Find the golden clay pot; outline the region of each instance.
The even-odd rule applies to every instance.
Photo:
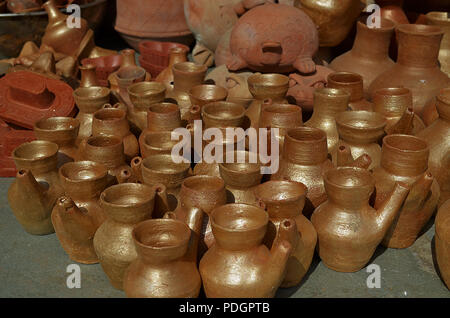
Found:
[[[322,204],[314,211],[311,220],[318,234],[318,252],[323,263],[331,269],[341,272],[357,272],[367,264],[399,212],[409,192],[409,188],[404,184],[397,183],[382,205],[376,210],[369,205],[369,200],[375,188],[375,181],[371,174],[365,169],[350,167],[339,167],[326,172],[324,178],[328,200]]]
[[[130,127],[124,110],[112,107],[108,107],[97,111],[94,115],[92,126],[92,136],[114,136],[122,139],[124,149],[124,153],[126,162],[130,162],[132,158],[133,158],[139,154],[139,145],[137,139],[130,131]]]
[[[261,207],[265,209],[269,215],[269,222],[265,241],[268,248],[271,248],[274,241],[278,234],[283,219],[290,218],[294,219],[298,230],[292,241],[292,253],[288,260],[286,267],[286,275],[280,287],[292,287],[298,285],[302,280],[309,268],[313,257],[317,240],[317,233],[310,221],[302,215],[307,190],[306,186],[300,183],[289,181],[268,181],[258,186],[255,190],[255,194],[259,201]]]
[[[230,102],[220,101],[206,104],[202,109],[202,117],[205,129],[210,128],[243,127],[245,120],[245,109],[243,106]]]
[[[430,12],[426,14],[427,24],[430,25],[435,25],[440,27],[444,31],[444,35],[441,44],[439,52],[439,59],[441,70],[449,76],[450,76],[450,19],[448,16],[448,12]]]
[[[287,103],[286,96],[289,86],[289,77],[279,74],[261,74],[257,73],[248,77],[248,87],[254,99],[254,100],[247,109],[246,114],[251,123],[251,127],[255,128],[259,127],[259,122],[263,101],[269,99],[274,103]]]
[[[369,155],[371,159],[371,164],[369,167],[370,170],[380,165],[381,155],[381,149],[379,143],[385,134],[384,129],[387,123],[385,118],[378,113],[365,111],[347,111],[341,113],[336,116],[336,123],[340,139],[338,145],[338,150],[340,146],[345,146],[349,148],[353,159],[355,160],[365,154]],[[333,155],[333,163],[337,164],[337,150]]]
[[[417,136],[427,141],[430,153],[428,164],[429,170],[440,185],[441,195],[439,201],[439,206],[441,205],[450,198],[450,173],[448,168],[450,164],[450,88],[446,89],[443,89],[438,96],[436,105],[439,115],[438,119],[425,129],[417,134]]]
[[[156,132],[161,131],[171,131],[182,126],[181,114],[178,105],[171,103],[157,103],[150,106],[147,112],[147,130]]]
[[[434,213],[439,199],[440,193],[439,185],[428,170],[428,165],[429,149],[425,140],[413,136],[403,135],[390,135],[383,138],[383,143],[381,161],[381,166],[373,171],[373,175],[375,179],[376,192],[375,203],[374,207],[377,208],[381,206],[388,196],[397,182],[402,182],[408,185],[411,190],[398,216],[386,234],[382,244],[387,247],[394,248],[406,248],[410,246],[414,243],[423,227],[426,225]]]
[[[202,285],[197,266],[197,253],[199,238],[201,230],[203,213],[201,209],[191,208],[184,222],[170,218],[147,220],[140,223],[133,229],[132,235],[138,257],[131,263],[126,272],[123,286],[127,297],[145,298],[154,298],[158,297],[169,298],[197,298]]]
[[[369,87],[376,77],[394,65],[393,61],[389,56],[389,49],[395,26],[394,22],[381,18],[381,28],[369,28],[364,20],[356,22],[357,30],[357,34],[352,49],[336,58],[331,62],[330,67],[334,70],[340,72],[351,72],[359,74],[364,78],[364,91],[365,97],[369,97]]]
[[[132,235],[133,228],[139,223],[152,217],[155,204],[155,193],[161,195],[165,195],[165,188],[162,184],[151,187],[146,185],[134,183],[126,183],[112,186],[103,191],[100,196],[100,205],[107,215],[107,219],[98,229],[95,234],[93,242],[96,253],[103,269],[113,286],[118,289],[123,289],[123,279],[125,271],[131,263],[137,258],[137,254]]]
[[[446,201],[440,208],[436,216],[435,222],[436,228],[436,232],[434,237],[435,241],[436,257],[437,262],[441,276],[447,287],[450,289],[450,224],[450,201]]]
[[[213,210],[211,214],[211,224],[215,243],[205,254],[200,262],[199,268],[206,296],[210,298],[227,298],[231,297],[244,298],[266,298],[273,297],[284,278],[286,267],[292,248],[291,243],[297,232],[295,221],[291,219],[286,219],[281,222],[278,234],[270,250],[262,243],[266,234],[269,218],[267,212],[258,207],[244,204],[227,204]]]
[[[91,136],[92,132],[92,124],[94,113],[102,108],[106,104],[110,102],[110,90],[105,87],[89,87],[87,88],[79,88],[74,91],[73,94],[76,104],[79,110],[79,112],[76,117],[80,122],[80,126],[79,130],[77,143],[79,143],[83,140]]]
[[[413,110],[425,121],[424,107],[427,103],[438,94],[440,90],[450,85],[450,78],[440,70],[438,63],[439,50],[444,31],[439,26],[433,26],[414,24],[406,24],[396,26],[397,37],[399,44],[397,63],[393,66],[378,76],[372,83],[370,87],[370,93],[372,97],[375,91],[380,88],[397,87],[405,87],[411,89],[413,96]]]
[[[224,101],[226,100],[228,92],[225,88],[217,85],[209,84],[201,84],[203,85],[198,85],[191,88],[189,92],[191,103],[193,105],[198,105],[201,109],[204,105],[215,102]]]
[[[83,65],[79,66],[79,68],[81,75],[80,83],[79,87],[97,87],[101,86],[97,78],[96,73],[96,65],[92,64],[86,64],[88,65]]]
[[[106,215],[99,205],[99,201],[100,193],[109,185],[110,181],[106,167],[104,165],[88,161],[65,163],[59,170],[59,174],[61,182],[65,195],[58,199],[52,212],[51,219],[57,236],[63,248],[69,256],[71,260],[85,264],[91,264],[98,263],[98,258],[94,250],[93,241],[94,235],[99,226],[106,220]]]
[[[131,103],[128,108],[128,119],[137,127],[142,131],[147,128],[147,112],[152,104],[164,102],[166,91],[165,85],[155,82],[141,82],[139,83],[135,83],[128,87],[128,95],[131,101]]]
[[[330,154],[334,152],[339,141],[339,136],[335,120],[336,115],[347,110],[350,98],[350,94],[344,90],[340,89],[324,88],[318,89],[314,92],[314,110],[312,116],[304,125],[307,127],[314,127],[323,130],[326,134],[328,151]]]
[[[159,73],[155,80],[157,82],[163,83],[168,91],[173,89],[174,80],[173,69],[172,71],[174,65],[180,63],[189,61],[188,60],[187,56],[189,52],[183,48],[179,47],[175,47],[170,49],[169,54],[169,63],[168,67],[164,69],[161,73]]]
[[[330,88],[340,89],[344,90],[350,94],[350,100],[348,106],[350,110],[357,111],[372,111],[373,106],[371,102],[367,101],[364,97],[364,90],[363,77],[359,74],[348,72],[336,72],[328,75],[327,82],[327,87]]]
[[[58,175],[58,145],[52,142],[46,141],[31,141],[23,144],[16,148],[12,154],[16,167],[18,171],[15,180],[9,188],[8,193],[8,202],[11,209],[19,222],[28,233],[35,235],[45,235],[54,233],[54,229],[51,221],[51,211],[58,197],[64,194]],[[42,185],[47,183],[48,187]]]
[[[340,167],[355,167],[359,168],[368,169],[372,163],[372,159],[368,154],[364,154],[356,158],[357,159],[353,158],[350,147],[344,145],[340,145],[337,150],[336,157],[335,166]]]
[[[136,52],[132,49],[125,49],[120,51],[121,61],[121,66],[117,71],[112,73],[108,76],[108,80],[111,90],[117,93],[121,92],[120,91],[118,75],[121,70],[120,76],[122,79],[123,86],[121,97],[128,101],[126,94],[126,84],[130,85],[133,82],[150,81],[151,75],[143,69],[136,65]],[[143,76],[143,70],[146,73]],[[127,81],[127,78],[132,81]]]
[[[66,162],[76,160],[78,155],[78,150],[76,146],[76,141],[80,126],[79,120],[69,117],[51,117],[42,119],[35,123],[33,131],[38,140],[44,140],[56,143],[59,148],[59,155],[63,158],[59,158],[59,161]]]
[[[409,134],[414,135],[424,129],[425,125],[418,115],[413,113],[412,106],[412,94],[409,89],[402,87],[396,88],[384,88],[375,91],[373,98],[374,111],[386,117],[387,123],[385,130],[388,134]]]
[[[316,207],[327,200],[323,180],[323,173],[334,167],[332,163],[328,158],[327,145],[327,140],[325,132],[317,128],[303,127],[291,129],[289,129],[285,137],[283,153],[278,172],[271,176],[271,180],[289,180],[303,183],[307,188],[306,203],[302,213],[309,218]]]
[[[188,113],[190,108],[192,104],[190,99],[189,92],[193,87],[198,85],[203,84],[204,79],[208,68],[204,65],[198,65],[194,63],[190,62],[184,62],[173,65],[172,69],[174,77],[174,85],[173,89],[168,92],[167,95],[168,98],[172,98],[176,100],[180,108],[182,119],[184,119],[185,114]]]
[[[152,155],[161,154],[171,154],[172,149],[180,140],[172,140],[171,133],[170,131],[163,131],[157,132],[147,131],[142,133],[139,139],[140,149],[142,158],[144,159]]]

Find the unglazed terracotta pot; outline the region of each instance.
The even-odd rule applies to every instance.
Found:
[[[341,89],[347,91],[350,95],[350,99],[349,106],[350,110],[357,111],[372,111],[373,106],[371,102],[367,101],[364,97],[364,88],[363,79],[361,75],[355,73],[347,72],[336,72],[329,75],[327,81],[327,87],[330,88]]]
[[[430,153],[428,164],[429,170],[440,185],[441,193],[439,201],[439,205],[441,205],[450,198],[450,174],[448,169],[450,162],[450,89],[443,89],[437,97],[437,110],[439,114],[439,118],[425,129],[417,134],[417,136],[427,141]]]
[[[123,286],[127,297],[145,298],[154,298],[158,297],[169,298],[193,298],[198,297],[201,287],[201,280],[197,265],[197,252],[202,223],[203,211],[197,208],[191,208],[184,221],[169,218],[148,220],[139,223],[133,230],[132,235],[138,257],[130,265],[125,274]]]
[[[441,44],[439,52],[439,59],[441,70],[449,76],[450,76],[450,19],[448,16],[448,12],[430,12],[426,14],[427,24],[439,26],[444,32],[444,35]]]
[[[181,114],[178,105],[171,103],[155,103],[150,106],[147,112],[147,131],[152,131],[156,132],[161,131],[171,131],[177,128],[182,126]]]
[[[84,87],[101,86],[97,78],[96,71],[96,66],[93,64],[89,64],[80,66],[79,65],[79,69],[81,74],[80,79],[80,83],[79,87]]]
[[[327,139],[328,152],[333,153],[338,145],[339,137],[335,120],[336,115],[347,110],[350,98],[350,94],[346,91],[341,89],[323,88],[315,91],[314,96],[314,110],[312,116],[304,125],[308,127],[313,127],[325,131]]]
[[[369,200],[375,188],[375,180],[367,170],[359,168],[341,167],[326,172],[324,178],[328,199],[314,211],[311,220],[318,234],[318,250],[321,260],[328,268],[341,272],[356,272],[363,268],[369,261],[378,245],[382,240],[401,208],[409,191],[408,185],[397,183],[384,202],[376,211],[369,204]]]
[[[108,217],[95,233],[93,244],[101,265],[113,286],[118,289],[123,289],[123,279],[125,271],[131,263],[137,258],[137,254],[132,235],[133,228],[139,223],[152,217],[155,204],[155,193],[164,193],[165,189],[163,185],[159,185],[152,187],[146,185],[134,183],[126,183],[112,186],[103,191],[100,196],[100,205]]]
[[[189,52],[181,47],[171,48],[169,58],[169,63],[167,67],[156,77],[155,81],[165,84],[167,90],[172,90],[174,82],[173,67],[176,64],[188,61],[187,55]]]
[[[228,92],[225,88],[216,85],[208,84],[201,84],[203,85],[198,85],[191,88],[189,92],[190,98],[192,105],[198,105],[201,109],[204,105],[215,102],[224,101],[227,97]]]
[[[435,219],[436,231],[434,238],[435,240],[436,258],[440,273],[442,278],[449,289],[450,289],[450,224],[450,201],[446,201],[440,208]]]
[[[194,63],[190,62],[184,62],[173,65],[172,69],[174,77],[174,85],[173,89],[167,93],[167,97],[172,98],[176,100],[180,108],[182,119],[188,111],[192,104],[191,103],[189,93],[190,89],[194,87],[203,83],[206,74],[207,68],[205,65],[198,65]]]
[[[63,158],[58,159],[60,162],[64,162],[76,160],[78,157],[78,150],[76,146],[76,141],[80,126],[79,120],[69,117],[51,117],[37,121],[34,126],[34,134],[38,140],[44,140],[56,143],[59,148],[59,153]]]
[[[439,90],[450,85],[450,78],[439,69],[438,61],[439,49],[444,32],[439,26],[417,25],[410,24],[397,26],[396,30],[399,47],[397,63],[393,66],[378,76],[372,83],[370,87],[370,91],[372,98],[375,91],[380,88],[397,87],[405,87],[411,89],[413,96],[413,109],[423,120],[425,104],[439,93]]]
[[[141,155],[143,159],[149,156],[156,154],[171,154],[172,148],[181,141],[179,140],[172,140],[171,131],[163,131],[157,132],[149,131],[145,131],[140,135],[139,142]]]
[[[152,104],[159,103],[163,102],[165,98],[166,90],[165,86],[161,83],[155,82],[141,82],[130,85],[127,90],[131,103],[128,108],[127,118],[137,127],[142,131],[147,128],[147,112]]]
[[[359,111],[347,111],[341,113],[336,116],[336,123],[340,139],[338,143],[338,147],[333,154],[333,162],[337,164],[337,149],[342,146],[348,147],[354,160],[365,154],[369,155],[371,159],[371,164],[369,167],[370,170],[380,165],[381,151],[379,143],[385,134],[384,129],[387,123],[385,118],[381,115],[375,112]]]
[[[310,217],[315,208],[327,200],[323,180],[323,173],[334,167],[332,163],[328,158],[327,141],[325,132],[319,129],[307,127],[299,127],[301,128],[289,129],[285,137],[284,147],[278,172],[271,177],[272,180],[289,180],[302,183],[308,188],[305,206],[303,213],[306,217]]]
[[[93,241],[94,235],[99,226],[106,220],[106,215],[99,205],[99,201],[100,193],[111,183],[109,178],[107,169],[104,165],[88,161],[79,161],[64,164],[59,170],[60,179],[65,195],[58,199],[52,212],[51,219],[57,236],[63,248],[69,256],[71,260],[85,264],[91,264],[98,263],[98,258],[94,250]]]
[[[54,233],[54,229],[51,221],[51,211],[58,197],[64,194],[58,175],[58,145],[52,142],[46,141],[31,141],[23,144],[16,148],[12,154],[16,167],[18,171],[15,180],[9,188],[8,193],[8,202],[11,209],[19,222],[28,233],[35,235],[45,235]],[[43,186],[47,183],[48,187]]]
[[[394,248],[406,248],[410,246],[414,243],[420,232],[434,214],[440,195],[439,185],[428,170],[428,165],[429,149],[425,140],[413,136],[403,135],[390,135],[383,138],[383,143],[381,161],[381,166],[373,170],[373,175],[375,179],[376,194],[374,207],[379,208],[384,203],[397,182],[402,182],[408,185],[411,190],[402,207],[399,214],[386,234],[383,240],[382,244],[387,247]]]
[[[408,24],[409,22],[408,18],[402,8],[403,6],[404,1],[402,0],[378,0],[375,2],[381,6],[381,16],[386,19],[388,19],[392,21],[397,24]]]
[[[230,40],[230,52],[226,64],[228,68],[233,71],[245,68],[260,72],[270,72],[287,73],[297,70],[303,73],[311,73],[315,71],[315,64],[312,59],[318,49],[319,43],[318,33],[313,21],[302,10],[298,10],[289,5],[266,3],[250,10],[241,17],[232,29]],[[264,22],[273,21],[269,24]]]
[[[248,108],[246,114],[250,120],[251,126],[255,128],[259,127],[259,121],[261,114],[262,103],[266,100],[270,99],[274,103],[284,103],[288,102],[285,98],[289,87],[289,77],[279,74],[254,74],[248,78],[248,86],[254,100]]]
[[[122,139],[124,150],[125,159],[127,163],[133,158],[139,154],[139,145],[136,137],[131,133],[129,124],[124,110],[112,107],[107,107],[95,112],[92,125],[92,136],[114,136]]]
[[[353,47],[351,50],[336,58],[331,62],[330,67],[336,71],[353,72],[361,75],[364,80],[364,88],[365,96],[369,97],[369,87],[376,77],[394,65],[394,63],[389,56],[389,48],[395,25],[391,20],[381,19],[381,28],[370,28],[362,21],[357,21],[357,33]]]
[[[388,134],[395,133],[406,134],[410,134],[414,135],[424,129],[425,125],[418,115],[413,112],[412,107],[412,95],[411,90],[403,87],[397,88],[387,88],[376,90],[373,97],[373,104],[374,111],[383,115],[387,119],[387,124],[385,129]]]
[[[147,72],[143,68],[136,65],[136,52],[132,49],[125,49],[119,52],[122,60],[121,64],[118,70],[114,72],[109,75],[108,80],[111,90],[118,93],[120,92],[119,81],[117,75],[120,74],[120,76],[123,88],[121,93],[123,98],[128,102],[127,95],[127,85],[130,85],[135,82],[139,82],[144,80],[149,81],[152,75]],[[145,72],[145,75],[142,73]]]
[[[265,242],[270,249],[277,235],[282,221],[287,218],[294,218],[298,231],[292,241],[292,253],[288,260],[286,267],[286,275],[280,287],[292,287],[297,285],[302,281],[310,266],[313,257],[317,239],[317,233],[310,221],[302,214],[307,190],[306,186],[300,183],[289,181],[268,181],[258,186],[255,190],[255,194],[259,201],[261,207],[265,209],[269,215],[269,222]]]
[[[245,108],[242,106],[234,103],[221,101],[223,102],[215,102],[207,104],[202,108],[202,117],[205,129],[214,127],[218,128],[235,127],[242,127],[244,123],[245,117]]]
[[[76,117],[80,122],[80,127],[79,129],[77,143],[79,143],[83,140],[91,136],[92,132],[92,124],[94,113],[102,108],[105,104],[109,103],[110,99],[110,90],[105,87],[91,87],[87,88],[79,88],[74,91],[73,94],[75,101],[79,110],[79,112]]]
[[[244,204],[228,204],[217,208],[211,214],[211,224],[215,243],[205,254],[200,262],[199,268],[206,296],[210,298],[240,297],[251,298],[262,298],[273,297],[284,278],[286,267],[292,248],[291,243],[296,236],[296,224],[294,219],[285,219],[280,224],[277,236],[270,251],[263,243],[269,219],[267,212],[260,208]]]
[[[349,33],[355,21],[363,9],[362,1],[356,0],[327,0],[323,1],[305,0],[294,0],[294,5],[304,11],[314,22],[318,27],[319,38],[321,47],[334,47],[341,43]]]

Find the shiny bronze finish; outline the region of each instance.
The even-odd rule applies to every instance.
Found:
[[[368,169],[372,163],[372,160],[370,156],[366,154],[364,154],[355,159],[353,157],[350,148],[347,146],[342,145],[338,147],[336,155],[336,160],[335,165],[338,167],[354,167],[359,168]]]
[[[172,68],[176,64],[188,61],[187,56],[189,52],[185,49],[180,47],[175,47],[170,49],[169,58],[169,65],[156,77],[155,81],[158,82],[163,83],[168,91],[173,89],[174,77]]]
[[[165,86],[161,83],[155,82],[141,82],[139,83],[135,83],[128,87],[128,94],[132,104],[128,111],[128,117],[130,121],[136,125],[139,129],[143,130],[147,128],[147,112],[152,104],[159,103],[163,102],[165,98],[166,90]]]
[[[136,65],[136,58],[135,56],[136,52],[132,49],[125,49],[119,52],[122,60],[120,68],[115,72],[111,73],[108,78],[108,80],[111,90],[118,93],[120,92],[122,97],[127,103],[129,100],[127,94],[127,86],[131,85],[134,82],[140,82],[144,80],[148,81],[151,79],[151,75],[147,73],[144,69]],[[120,76],[122,85],[122,90],[120,89],[119,84],[119,80],[118,75]],[[145,75],[142,75],[144,71]]]
[[[244,123],[245,115],[245,108],[242,106],[234,103],[221,101],[222,102],[215,102],[206,104],[202,109],[202,116],[205,128],[215,128],[238,127],[242,127]]]
[[[76,118],[80,121],[80,127],[78,135],[78,143],[82,140],[87,138],[91,136],[92,132],[92,124],[94,113],[102,108],[106,104],[110,102],[110,89],[103,87],[90,87],[88,88],[79,88],[74,91],[73,94],[75,101],[79,110],[79,112]]]
[[[373,171],[373,175],[375,179],[376,194],[374,208],[380,207],[389,195],[394,187],[396,182],[402,182],[410,187],[410,191],[396,219],[386,234],[382,244],[387,247],[394,248],[406,248],[412,245],[415,241],[423,228],[428,222],[433,215],[437,206],[440,195],[439,185],[432,174],[428,172],[428,165],[429,149],[425,140],[417,137],[405,135],[390,135],[383,138],[383,143],[381,161],[381,166]]]
[[[301,214],[304,206],[307,190],[306,186],[300,183],[289,181],[268,181],[258,186],[255,190],[255,194],[259,201],[261,207],[265,209],[269,215],[269,223],[265,241],[268,248],[271,248],[274,241],[278,234],[283,219],[290,218],[294,219],[298,230],[292,242],[292,253],[288,260],[286,267],[286,275],[280,287],[292,287],[298,285],[302,280],[309,268],[313,257],[317,239],[317,233],[310,221]]]
[[[430,12],[426,14],[427,24],[432,25],[436,25],[440,27],[444,31],[444,35],[441,44],[439,52],[439,59],[441,70],[449,76],[450,76],[450,19],[447,12]]]
[[[303,212],[306,217],[310,217],[314,209],[327,200],[323,180],[323,173],[334,167],[332,163],[328,158],[327,145],[327,140],[325,132],[317,128],[301,127],[300,128],[290,129],[285,136],[284,149],[278,172],[271,177],[272,180],[289,180],[303,183],[308,189],[306,197],[307,198]]]
[[[125,158],[127,162],[139,154],[139,145],[137,139],[130,131],[130,127],[126,117],[126,113],[123,109],[108,107],[95,112],[92,125],[92,136],[114,136],[122,139],[124,150]]]
[[[197,251],[202,224],[203,213],[201,209],[191,208],[183,221],[168,218],[148,220],[139,223],[133,230],[132,235],[138,257],[131,263],[126,272],[123,285],[127,297],[136,297],[192,298],[198,297],[202,285],[197,266]]]
[[[181,114],[178,105],[171,103],[157,103],[150,106],[147,112],[147,130],[156,132],[163,131],[171,131],[182,126]]]
[[[323,88],[315,91],[314,94],[314,109],[312,117],[304,125],[308,127],[313,127],[325,131],[327,140],[328,151],[330,154],[334,152],[339,141],[339,136],[335,120],[336,114],[347,110],[350,98],[350,94],[344,90],[340,89]]]
[[[60,159],[61,161],[76,160],[78,155],[78,150],[76,146],[76,141],[80,126],[79,120],[69,117],[51,117],[42,119],[35,123],[33,131],[38,140],[44,140],[56,143],[59,147],[59,153],[67,158]]]
[[[83,65],[79,66],[79,69],[81,73],[81,78],[79,87],[97,87],[101,86],[97,78],[96,73],[96,66],[93,64],[89,64],[87,65]]]
[[[375,91],[373,98],[374,111],[384,116],[387,120],[387,125],[385,129],[388,134],[395,133],[416,135],[416,134],[425,128],[425,125],[417,114],[412,113],[413,119],[408,113],[408,109],[411,108],[411,113],[413,100],[411,90],[403,87],[399,87],[397,88],[384,88]]]
[[[114,287],[118,289],[123,289],[123,279],[125,271],[131,263],[137,258],[137,254],[132,235],[133,228],[139,223],[152,217],[155,204],[155,193],[164,193],[165,189],[163,185],[159,185],[152,187],[146,185],[134,183],[126,183],[112,186],[103,191],[100,196],[100,205],[104,211],[108,216],[107,220],[99,227],[95,234],[93,242],[95,250],[103,269]]]
[[[172,149],[180,140],[173,140],[171,136],[171,131],[163,131],[157,132],[147,131],[142,133],[139,139],[140,149],[143,160],[149,156],[157,154],[171,154]]]
[[[56,201],[64,192],[61,186],[58,174],[58,145],[52,142],[46,141],[31,141],[23,144],[16,148],[12,154],[16,167],[18,171],[15,180],[10,187],[8,191],[8,201],[11,209],[19,222],[28,233],[35,235],[45,235],[54,233],[54,229],[51,221],[51,211]],[[47,188],[42,184],[48,184]]]
[[[251,127],[259,128],[259,121],[261,114],[262,105],[264,101],[269,99],[274,103],[285,103],[287,102],[285,98],[289,87],[289,79],[287,76],[279,74],[261,74],[257,73],[248,77],[248,87],[254,99],[254,100],[247,109],[246,114],[249,118],[251,122]]]
[[[436,257],[437,262],[441,276],[447,287],[450,289],[450,224],[450,201],[446,201],[440,208],[438,212],[435,220],[436,228],[436,232],[434,237],[435,241]]]
[[[277,237],[270,250],[262,243],[266,234],[269,218],[267,212],[260,208],[244,204],[228,204],[217,208],[211,214],[211,224],[215,243],[205,254],[200,262],[199,268],[206,296],[211,298],[224,297],[266,298],[273,297],[284,278],[287,263],[292,250],[292,242],[297,232],[295,220],[291,219],[286,219],[281,222]]]
[[[350,110],[357,111],[372,111],[373,106],[371,102],[367,101],[364,97],[363,82],[363,77],[359,74],[348,72],[335,72],[328,75],[327,83],[328,81],[327,87],[330,88],[340,89],[344,90],[350,94],[350,100],[348,105]]]
[[[225,88],[216,85],[208,84],[201,84],[203,85],[198,85],[191,88],[189,92],[191,103],[192,105],[196,105],[202,107],[207,104],[215,102],[224,101],[226,100],[228,92]]]
[[[325,173],[324,179],[328,200],[317,208],[312,215],[311,220],[318,234],[318,252],[323,263],[331,269],[341,272],[357,272],[367,264],[399,212],[409,192],[407,185],[401,183],[397,183],[387,197],[383,204],[376,210],[369,205],[369,200],[375,188],[375,180],[367,170],[358,168],[343,167],[333,169]]]
[[[438,119],[425,129],[417,134],[417,136],[427,141],[430,153],[428,162],[429,170],[440,185],[441,195],[439,201],[439,206],[449,199],[450,199],[450,175],[449,171],[450,159],[449,155],[450,153],[450,88],[442,90],[438,96],[436,105],[439,115]]]
[[[104,165],[88,161],[65,163],[59,170],[59,174],[61,182],[65,195],[59,198],[52,212],[51,219],[57,236],[63,248],[72,260],[84,264],[91,264],[98,263],[98,258],[95,252],[93,244],[93,238],[95,233],[98,228],[106,219],[106,215],[100,207],[99,202],[100,193],[109,185],[110,181],[106,167]]]
[[[341,113],[336,116],[336,123],[340,139],[335,153],[333,153],[333,161],[336,165],[337,159],[337,153],[340,146],[344,146],[350,149],[351,155],[354,160],[365,154],[369,155],[372,162],[369,168],[370,170],[380,165],[381,151],[379,143],[385,134],[384,129],[387,123],[385,118],[378,113],[365,111],[347,111]]]

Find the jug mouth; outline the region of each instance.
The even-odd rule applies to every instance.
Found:
[[[442,35],[445,33],[444,32],[440,27],[431,25],[413,24],[400,24],[402,25],[397,25],[396,28],[399,32],[405,33],[411,35],[427,36],[434,35]]]
[[[204,106],[202,110],[202,116],[217,120],[235,120],[242,119],[245,114],[245,108],[241,105],[235,103],[229,102],[225,102],[217,102],[209,103]]]
[[[98,148],[111,148],[116,147],[122,144],[122,140],[119,138],[111,136],[95,136],[93,137],[89,137],[87,141],[87,145]]]
[[[293,202],[297,201],[301,198],[306,196],[307,192],[307,187],[303,183],[291,181],[282,181],[272,180],[261,184],[255,189],[255,193],[256,197],[265,203],[276,203],[283,202],[281,203]]]
[[[162,131],[156,132],[148,131],[143,133],[143,148],[147,148],[148,150],[163,151],[169,151],[177,144],[183,139],[180,135],[179,140],[172,140],[171,133],[170,131]]]
[[[94,118],[101,121],[116,121],[124,119],[126,115],[124,110],[116,108],[103,108],[105,109],[101,109],[94,113]]]
[[[155,82],[140,82],[132,84],[128,88],[128,93],[134,97],[139,98],[152,97],[156,95],[164,94],[166,90],[166,88],[163,83]]]
[[[225,100],[229,92],[224,88],[220,86],[216,85],[208,84],[201,84],[194,87],[190,89],[189,94],[192,99],[193,104],[203,104],[216,101]]]
[[[274,114],[284,114],[301,113],[301,107],[296,105],[290,104],[285,104],[281,103],[279,104],[275,104],[264,107],[264,112],[266,112]]]
[[[381,18],[380,21],[380,27],[370,29],[372,30],[370,31],[378,32],[382,31],[386,32],[387,31],[391,31],[395,29],[396,24],[390,20],[385,18]],[[359,19],[358,18],[357,24],[361,27],[365,27],[363,28],[369,29],[368,25],[367,24],[367,18],[363,17]]]
[[[199,175],[197,176],[193,176],[186,178],[183,182],[182,186],[190,191],[206,193],[215,193],[224,190],[225,186],[224,182],[221,178],[213,176],[203,175]]]
[[[199,65],[192,62],[183,62],[173,65],[173,70],[180,73],[195,73],[199,72],[199,73],[208,71],[207,70],[207,67],[204,65]]]
[[[148,111],[151,112],[159,114],[167,114],[179,112],[179,106],[175,104],[171,103],[155,103],[149,107]]]
[[[103,205],[114,207],[122,207],[124,208],[137,207],[149,204],[150,202],[154,200],[155,194],[155,190],[151,187],[144,184],[132,183],[124,183],[111,186],[102,192],[100,197]]]
[[[299,127],[297,128],[293,128],[288,130],[286,134],[286,138],[287,138],[291,141],[297,143],[316,143],[325,141],[326,144],[326,133],[323,131],[319,129],[310,127]]]
[[[182,174],[187,173],[190,167],[190,164],[185,162],[179,162],[181,163],[174,162],[172,156],[169,154],[158,154],[156,155],[152,155],[146,158],[142,162],[142,166],[147,170],[152,172],[165,174],[172,175]]]
[[[266,88],[268,87],[272,88],[276,87],[285,88],[287,89],[289,86],[289,79],[287,76],[280,74],[270,73],[272,74],[254,74],[248,77],[248,82],[249,88],[256,89]]]
[[[116,72],[117,79],[120,81],[120,80],[127,81],[133,80],[140,79],[145,77],[146,73],[145,69],[142,68],[137,66],[131,66],[120,69]]]
[[[261,180],[263,176],[261,173],[261,164],[258,160],[258,153],[253,153],[256,162],[250,162],[251,157],[251,153],[247,151],[233,151],[229,152],[226,152],[224,156],[225,162],[227,158],[233,158],[233,162],[231,163],[224,162],[219,164],[219,168],[220,174],[226,185],[242,188],[251,187],[260,184]],[[238,162],[242,159],[244,159],[243,162]]]
[[[370,172],[365,169],[352,167],[337,167],[339,168],[334,168],[326,172],[324,176],[324,179],[327,184],[332,186],[336,188],[344,189],[359,188],[373,188],[375,184],[374,178],[372,176]]]
[[[428,151],[429,149],[428,145],[426,141],[420,138],[414,136],[408,135],[395,134],[384,137],[383,142],[383,147],[388,148],[391,150],[395,150],[412,154],[415,153],[422,153]]]
[[[384,116],[378,113],[365,111],[346,111],[339,113],[336,117],[336,122],[340,137],[345,140],[359,142],[375,142],[382,138],[384,134],[384,128],[387,124],[387,121]]]
[[[88,181],[94,181],[99,180],[106,177],[108,173],[107,167],[102,164],[90,161],[80,161],[76,162],[69,162],[64,164],[60,169],[60,175],[65,181],[73,183],[82,183]]]
[[[373,96],[374,110],[379,113],[384,114],[387,116],[401,117],[405,111],[408,107],[412,106],[413,100],[411,91],[407,88],[401,87],[393,87],[389,88],[382,88],[375,91]]]
[[[333,97],[339,97],[343,98],[351,96],[350,95],[346,90],[339,88],[320,88],[315,90],[314,95],[325,97],[327,98],[332,96]]]
[[[28,161],[45,160],[54,157],[57,153],[59,149],[57,144],[49,141],[39,140],[24,143],[16,148],[13,152],[13,156],[15,160]]]
[[[45,132],[66,131],[66,132],[75,130],[79,128],[80,124],[79,120],[69,117],[51,117],[45,118],[40,120],[36,122],[34,126],[34,130],[42,131]]]
[[[90,99],[103,99],[109,96],[110,94],[110,89],[105,87],[100,87],[94,86],[96,87],[81,87],[76,89],[73,93],[75,99],[83,100]]]
[[[356,73],[348,72],[337,72],[329,74],[328,79],[329,80],[331,80],[331,82],[336,83],[343,86],[346,85],[353,85],[358,83],[362,83],[363,79],[364,78],[360,75]]]
[[[215,227],[227,232],[245,232],[259,230],[265,231],[269,218],[268,214],[262,209],[252,205],[231,203],[221,206],[215,209],[211,213],[211,224]]]

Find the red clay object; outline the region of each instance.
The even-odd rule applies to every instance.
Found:
[[[138,59],[139,59],[139,63],[141,67],[145,69],[148,73],[150,73],[152,78],[154,78],[158,76],[166,67],[152,64],[152,63],[143,58],[142,54]]]
[[[96,58],[86,58],[81,61],[81,64],[84,66],[91,64],[96,65],[96,73],[97,79],[101,86],[108,87],[108,78],[110,74],[118,70],[122,63],[122,55],[111,55],[109,56],[104,56]]]
[[[179,43],[171,42],[149,41],[141,41],[139,44],[139,50],[141,55],[145,60],[154,65],[167,67],[169,64],[170,49],[174,48],[180,48],[189,53],[189,47],[185,45]]]
[[[32,129],[35,122],[43,118],[58,116],[64,117],[73,115],[75,104],[73,97],[73,89],[68,85],[61,81],[49,78],[32,72],[24,71],[9,73],[0,80],[0,118],[7,122],[12,123],[25,128]]]

